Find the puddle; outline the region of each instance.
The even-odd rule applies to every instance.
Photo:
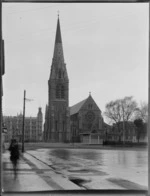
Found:
[[[85,173],[94,172],[98,172],[96,170],[86,169],[76,169],[78,170],[72,169],[74,170],[68,170],[69,172],[73,172],[77,173],[75,172],[80,173]]]
[[[85,189],[84,185],[85,183],[90,182],[92,181],[89,179],[85,179],[73,177],[71,177],[68,179],[77,185],[81,187],[84,187]]]
[[[89,174],[87,173],[91,173],[95,174],[95,173],[99,175],[109,175],[105,172],[104,172],[92,169],[71,169],[73,170],[68,170],[69,172],[74,173],[82,173],[82,174],[84,173]]]

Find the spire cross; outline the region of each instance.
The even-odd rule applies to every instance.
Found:
[[[89,92],[89,95],[91,95],[91,92]]]

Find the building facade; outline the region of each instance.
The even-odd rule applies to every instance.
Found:
[[[69,81],[66,66],[64,59],[63,48],[61,34],[59,16],[58,18],[57,25],[55,42],[54,47],[54,51],[51,68],[50,75],[48,82],[48,104],[46,107],[45,119],[44,128],[44,132],[43,136],[45,141],[58,142],[64,142],[68,141],[70,137],[70,133],[69,104]]]
[[[24,141],[27,142],[37,142],[42,141],[42,136],[43,118],[42,110],[40,107],[37,114],[37,117],[25,117],[24,126]],[[14,138],[18,140],[18,142],[21,142],[22,140],[22,132],[23,120],[23,116],[24,115],[20,114],[16,116],[3,116],[3,121],[5,125],[7,128],[7,133],[5,137],[5,141],[8,142],[10,142],[11,139]]]
[[[101,114],[101,111],[93,99],[91,95],[88,95],[90,96],[86,99],[78,103],[71,107],[70,108],[70,118],[71,142],[79,142],[91,144],[101,144],[103,143],[104,131],[104,125],[103,118]]]
[[[63,48],[61,34],[59,17],[58,16],[57,24],[55,42],[54,47],[54,51],[51,68],[50,75],[48,82],[48,103],[45,110],[45,120],[44,125],[43,140],[46,142],[79,142],[91,144],[101,144],[106,141],[123,141],[123,131],[119,130],[123,128],[118,129],[118,125],[110,126],[105,123],[102,116],[101,111],[90,94],[86,99],[78,103],[71,107],[69,107],[69,80],[67,72],[66,65],[64,59]],[[124,136],[126,141],[132,141],[132,142],[136,141],[135,127],[130,125],[126,126],[126,132]]]

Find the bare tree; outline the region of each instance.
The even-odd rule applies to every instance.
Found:
[[[104,111],[105,116],[111,120],[112,122],[117,123],[123,121],[128,121],[134,118],[134,114],[137,110],[137,104],[135,100],[134,101],[132,96],[128,97],[126,97],[122,99],[118,99],[114,101],[112,101],[106,104],[105,109],[105,113]]]
[[[134,101],[132,96],[128,97],[124,97],[123,99],[118,99],[114,101],[112,101],[106,104],[105,109],[105,113],[104,111],[105,116],[117,125],[119,133],[121,130],[119,129],[121,129],[119,125],[121,121],[122,123],[123,121],[123,142],[125,138],[124,139],[125,130],[125,126],[124,122],[126,122],[133,119],[134,117],[134,115],[137,110],[137,104],[135,100]]]
[[[139,118],[143,120],[144,123],[147,123],[148,119],[148,104],[145,102],[141,102],[139,107],[135,115],[135,119],[139,119]]]
[[[117,123],[121,121],[121,109],[120,100],[118,99],[119,100],[112,101],[106,104],[105,109],[104,115],[109,119],[111,120],[111,122]]]
[[[121,104],[122,108],[121,113],[122,111],[121,117],[122,115],[122,121],[126,121],[133,120],[135,112],[138,110],[136,101],[132,99],[134,98],[131,96],[130,97],[126,97],[122,99],[121,100]]]

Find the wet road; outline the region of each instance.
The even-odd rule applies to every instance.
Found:
[[[87,188],[94,189],[98,189],[102,186],[105,190],[105,181],[109,181],[110,185],[110,189],[120,186],[123,188],[132,189],[147,189],[148,185],[148,155],[146,150],[120,150],[86,149],[40,149],[35,151],[27,151],[32,155],[39,160],[45,163],[55,170],[56,172],[68,177],[72,181],[76,183],[81,183]]]

